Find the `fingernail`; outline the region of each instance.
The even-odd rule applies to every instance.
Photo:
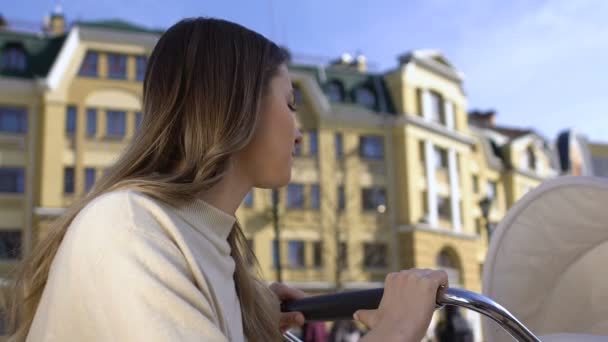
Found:
[[[359,316],[358,312],[355,312],[353,315],[354,320],[359,321]]]

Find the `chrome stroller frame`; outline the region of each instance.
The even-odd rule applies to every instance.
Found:
[[[475,311],[491,319],[497,323],[517,341],[522,342],[541,342],[536,336],[506,309],[499,304],[488,298],[477,293],[461,289],[453,288],[449,288],[444,290],[440,290],[437,297],[437,302],[438,308],[448,305],[461,307]],[[344,293],[337,295],[327,295],[308,298],[301,300],[288,303],[284,306],[283,311],[302,311],[308,320],[318,320],[318,313],[314,305],[320,303],[324,303],[328,305],[323,305],[324,315],[324,320],[332,320],[332,311],[336,311],[334,320],[346,316],[351,318],[355,308],[351,307],[345,309],[340,307],[341,303],[349,303],[348,298],[359,299],[366,297],[363,301],[368,304],[356,309],[367,309],[375,307],[379,305],[382,294],[382,289],[376,289],[374,290],[356,291],[349,293]],[[302,342],[299,338],[288,331],[284,335],[284,341],[295,342]],[[375,306],[369,304],[375,302]]]

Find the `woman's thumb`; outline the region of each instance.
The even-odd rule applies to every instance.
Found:
[[[373,317],[376,310],[359,310],[355,312],[353,316],[354,320],[358,321],[362,323],[371,329],[373,324]]]

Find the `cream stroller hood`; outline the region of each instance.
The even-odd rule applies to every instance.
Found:
[[[492,238],[484,268],[483,289],[485,295],[500,303],[512,313],[537,336],[561,333],[590,334],[608,336],[608,180],[583,177],[563,177],[548,182],[529,193],[514,206],[499,225]],[[497,324],[488,319],[484,319],[484,332],[488,341],[513,341]],[[561,335],[546,340],[608,340],[608,337],[593,338],[589,336]]]

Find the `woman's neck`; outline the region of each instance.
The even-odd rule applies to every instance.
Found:
[[[209,204],[221,210],[230,215],[234,216],[243,199],[252,187],[250,183],[246,178],[239,174],[236,168],[231,167],[222,179],[222,180],[200,195],[199,198]]]

